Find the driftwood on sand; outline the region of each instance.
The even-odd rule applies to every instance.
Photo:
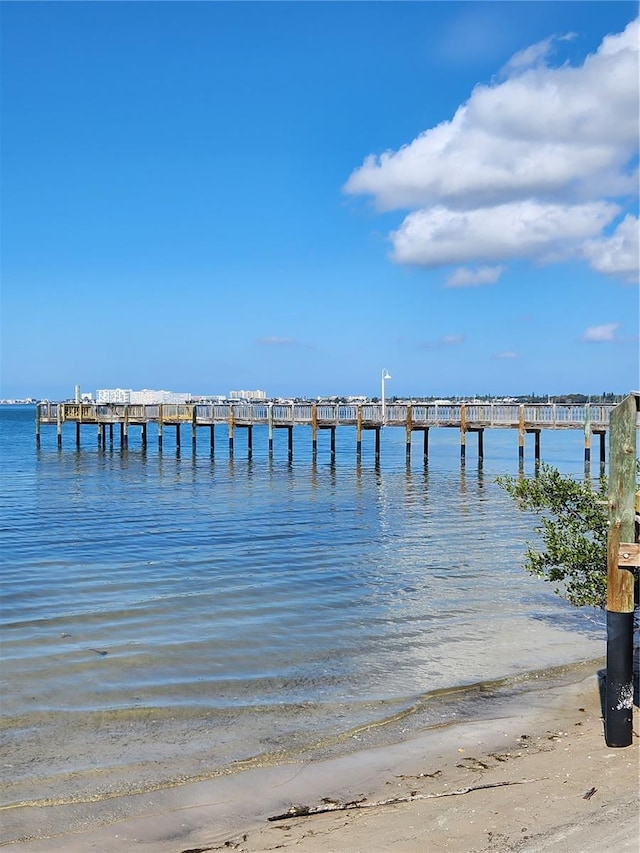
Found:
[[[293,805],[284,813],[269,817],[268,821],[274,822],[299,817],[311,816],[336,811],[371,808],[413,802],[418,800],[442,798],[443,797],[463,795],[474,791],[507,786],[524,784],[540,780],[526,780],[505,781],[478,785],[437,793],[422,794],[415,792],[405,796],[373,801],[368,801],[364,799],[345,802],[336,801],[329,798],[324,798],[320,806]]]

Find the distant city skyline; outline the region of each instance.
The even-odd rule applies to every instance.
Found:
[[[380,395],[380,371],[389,369],[388,397],[625,393],[638,387],[638,5],[634,2],[559,2],[495,2],[401,3],[4,3],[2,34],[2,317],[0,398],[66,399],[77,382],[83,388],[191,388],[193,393],[226,393],[233,388],[266,388],[273,397]]]

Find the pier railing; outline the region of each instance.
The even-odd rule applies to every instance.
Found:
[[[588,425],[592,431],[608,430],[611,405],[519,404],[482,404],[470,403],[450,404],[386,403],[384,423],[382,405],[378,403],[353,404],[273,403],[158,404],[150,405],[126,404],[88,404],[42,402],[37,404],[40,424],[46,425],[60,422],[101,423],[151,423],[160,421],[167,423],[227,424],[230,420],[237,425],[279,424],[292,426],[318,424],[340,426],[362,423],[365,428],[379,426],[406,426],[409,421],[414,427],[459,427],[465,423],[467,429],[484,428],[516,428],[524,423],[525,429],[581,429]]]

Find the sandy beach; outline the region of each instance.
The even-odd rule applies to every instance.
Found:
[[[500,714],[428,730],[397,745],[372,748],[327,761],[291,763],[273,767],[251,767],[245,771],[149,793],[100,802],[3,810],[3,846],[21,853],[80,853],[91,851],[115,853],[132,849],[160,853],[202,853],[217,850],[235,850],[247,853],[276,850],[348,853],[371,851],[448,851],[454,853],[561,850],[565,853],[601,853],[606,850],[637,851],[640,838],[638,799],[638,713],[635,709],[633,746],[621,749],[609,749],[604,742],[597,672],[588,666],[575,670],[573,680],[531,691],[522,697],[505,702]],[[351,804],[325,813],[269,820],[288,813],[291,806],[330,807]],[[62,817],[65,830],[52,833],[53,820],[59,826]]]

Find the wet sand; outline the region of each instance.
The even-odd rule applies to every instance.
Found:
[[[352,755],[321,761],[288,763],[273,767],[258,767],[208,780],[111,800],[46,807],[13,808],[1,811],[3,847],[22,853],[118,853],[132,849],[157,853],[201,853],[212,850],[234,850],[249,853],[278,849],[328,853],[361,853],[376,851],[487,853],[562,851],[566,853],[602,853],[606,850],[638,851],[640,840],[638,796],[638,712],[635,708],[633,746],[622,749],[609,749],[604,741],[596,670],[579,671],[572,682],[551,685],[508,700],[491,717],[429,729],[396,745],[362,749]],[[293,803],[317,807],[324,802],[358,802],[361,807],[275,821],[268,818],[286,813]],[[402,800],[384,805],[373,805],[384,800]]]

